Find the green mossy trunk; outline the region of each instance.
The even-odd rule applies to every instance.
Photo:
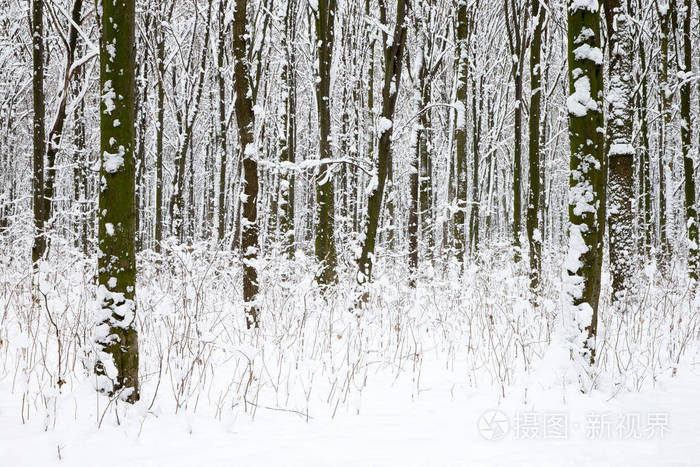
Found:
[[[96,367],[97,373],[110,379],[112,384],[111,393],[118,394],[131,403],[139,399],[138,361],[138,338],[135,326],[136,309],[134,300],[136,283],[134,194],[135,190],[135,51],[134,42],[135,20],[135,0],[101,0],[102,11],[98,11],[100,30],[100,131],[101,187],[99,195],[98,266],[98,298],[102,311],[101,332],[97,332],[101,352]],[[110,363],[114,364],[117,372],[115,379]],[[111,357],[112,362],[105,361]]]
[[[566,267],[565,289],[571,309],[569,313],[577,328],[574,332],[583,336],[583,353],[592,363],[595,356],[595,337],[597,333],[597,314],[600,294],[605,210],[605,177],[603,99],[603,65],[599,9],[592,11],[585,5],[580,5],[574,0],[569,0],[567,9],[568,19],[568,62],[570,95],[567,101],[569,111],[570,167],[569,218],[570,223],[569,250]]]

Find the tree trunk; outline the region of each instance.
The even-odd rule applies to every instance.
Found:
[[[101,91],[100,120],[101,188],[99,196],[98,269],[98,303],[101,309],[95,334],[98,350],[96,368],[99,388],[130,402],[139,400],[138,363],[139,359],[137,331],[135,327],[136,304],[134,300],[136,282],[134,203],[135,181],[134,147],[135,143],[135,49],[134,45],[135,17],[135,0],[103,0],[97,12],[100,28],[100,87]]]
[[[672,97],[669,81],[669,48],[670,20],[667,3],[664,8],[659,8],[660,3],[656,2],[661,34],[661,66],[660,88],[662,111],[662,118],[660,122],[658,166],[659,174],[659,220],[660,264],[661,268],[665,268],[670,260],[671,250],[668,240],[666,205],[666,180],[668,137],[671,119],[670,108]]]
[[[679,0],[684,4],[683,11],[682,31],[683,43],[683,68],[686,75],[682,82],[680,93],[681,143],[683,156],[685,203],[685,218],[687,230],[688,254],[688,271],[690,279],[695,283],[698,279],[698,274],[700,270],[698,247],[698,229],[696,208],[695,183],[695,173],[691,137],[692,132],[691,121],[691,108],[690,103],[691,95],[692,53],[690,28],[692,16],[692,0]]]
[[[226,197],[227,145],[227,135],[228,125],[226,111],[226,94],[224,70],[225,46],[225,11],[227,6],[228,0],[220,0],[218,13],[219,27],[217,47],[217,66],[218,102],[219,118],[218,147],[220,159],[219,164],[218,207],[218,225],[217,236],[219,243],[222,243],[226,230]]]
[[[466,115],[467,101],[467,74],[469,66],[468,30],[469,28],[466,2],[459,2],[457,8],[457,51],[458,61],[456,95],[456,121],[455,128],[456,162],[455,170],[456,180],[456,206],[454,214],[454,226],[455,236],[454,243],[456,259],[463,264],[464,259],[466,239],[465,232],[465,215],[467,208],[467,158],[466,154],[467,140]]]
[[[236,94],[235,107],[243,169],[243,192],[241,224],[243,272],[243,295],[246,306],[246,323],[249,328],[259,326],[257,305],[255,301],[259,290],[259,286],[256,265],[259,247],[257,211],[258,186],[257,147],[254,138],[254,118],[252,96],[252,85],[250,79],[246,40],[247,34],[247,0],[237,0],[233,20],[233,53],[235,61],[234,70],[234,86]]]
[[[157,21],[156,33],[157,37],[157,58],[156,56],[158,74],[157,79],[157,117],[156,140],[156,159],[155,163],[156,167],[155,214],[155,253],[161,253],[163,221],[163,159],[164,113],[165,109],[164,102],[165,95],[164,84],[166,70],[165,63],[165,39],[163,10],[159,10]]]
[[[542,234],[539,217],[539,209],[541,185],[540,180],[540,145],[541,135],[540,130],[542,87],[541,72],[541,38],[546,12],[542,6],[540,0],[531,0],[531,12],[535,26],[532,34],[530,58],[530,86],[531,90],[530,99],[529,134],[529,196],[527,208],[527,231],[529,246],[530,278],[530,288],[534,295],[539,293],[541,269]]]
[[[633,201],[635,196],[634,157],[634,149],[632,145],[633,117],[632,48],[630,18],[623,9],[620,0],[605,0],[605,7],[608,29],[610,61],[609,71],[610,79],[608,100],[610,104],[607,129],[609,168],[609,190],[608,207],[610,268],[612,277],[613,301],[622,302],[632,289],[635,276],[635,243]]]
[[[43,258],[46,251],[44,185],[44,158],[46,145],[45,130],[44,64],[43,0],[34,0],[32,7],[32,25],[33,65],[33,108],[34,112],[33,121],[33,177],[32,182],[34,229],[34,234],[32,250],[32,260],[35,265],[39,260]]]
[[[315,248],[316,258],[319,263],[319,270],[316,275],[316,279],[319,285],[325,286],[337,283],[337,257],[334,233],[334,188],[329,165],[323,161],[332,159],[331,139],[330,90],[331,70],[334,41],[334,24],[337,7],[335,0],[320,0],[314,13],[316,29],[316,40],[318,57],[317,61],[318,65],[316,85],[316,95],[318,111],[319,129],[319,145],[321,162],[316,173],[316,227]]]
[[[358,262],[359,269],[357,279],[358,284],[362,286],[371,280],[374,252],[382,202],[388,171],[388,166],[391,162],[391,139],[393,132],[393,120],[400,83],[407,27],[405,20],[407,0],[397,0],[397,15],[392,41],[387,43],[386,34],[384,39],[385,73],[382,95],[382,110],[379,126],[380,133],[377,172],[372,180],[363,235],[362,250]],[[386,18],[384,1],[380,0],[380,8],[383,12],[382,17]]]
[[[284,83],[282,113],[283,129],[282,133],[283,137],[280,161],[282,165],[281,171],[280,194],[280,231],[282,238],[282,251],[292,260],[295,252],[294,244],[295,240],[294,221],[294,194],[295,189],[294,170],[289,166],[295,163],[296,141],[296,106],[295,95],[296,91],[295,66],[295,53],[296,13],[295,2],[289,1],[287,5],[287,13],[285,21],[285,30],[283,38],[283,48],[284,56],[282,79]]]
[[[604,225],[605,185],[604,137],[598,129],[604,127],[603,114],[603,61],[601,42],[599,8],[589,9],[590,2],[584,4],[576,0],[568,0],[568,35],[569,95],[567,102],[569,116],[570,162],[569,217],[570,224],[568,256],[565,263],[566,271],[564,290],[568,303],[565,319],[572,324],[571,335],[575,352],[580,352],[593,363],[595,355],[595,340],[597,329],[597,313],[599,301]]]

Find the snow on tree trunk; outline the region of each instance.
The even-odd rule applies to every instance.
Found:
[[[688,253],[688,266],[689,276],[692,281],[697,281],[700,268],[698,250],[698,232],[695,189],[695,173],[694,162],[692,154],[691,130],[691,111],[690,104],[692,80],[692,53],[690,28],[692,15],[692,0],[682,0],[683,5],[679,9],[682,13],[683,60],[682,79],[680,95],[681,141],[683,158],[685,203],[685,218],[687,231]]]
[[[393,119],[400,85],[407,26],[405,20],[407,6],[405,0],[398,0],[395,26],[393,35],[388,42],[385,33],[384,48],[385,70],[384,83],[382,93],[382,112],[379,118],[378,129],[379,133],[378,162],[377,168],[368,188],[369,196],[366,217],[361,238],[362,249],[358,262],[359,271],[357,277],[358,284],[362,286],[371,280],[372,268],[374,260],[376,237],[384,191],[388,173],[388,167],[391,162],[391,140],[393,132]],[[385,10],[381,17],[385,19]]]
[[[249,35],[247,33],[247,0],[237,0],[233,17],[233,53],[235,61],[234,70],[234,85],[236,94],[235,109],[243,168],[242,216],[240,220],[241,236],[241,246],[243,262],[243,297],[246,304],[246,321],[248,328],[258,327],[258,309],[255,303],[259,288],[256,264],[259,252],[257,209],[258,187],[258,157],[254,135],[253,93],[250,78],[246,39]]]
[[[542,96],[541,87],[542,83],[541,76],[541,39],[546,12],[539,0],[530,0],[531,4],[534,28],[532,33],[530,63],[530,88],[529,143],[529,192],[526,225],[529,245],[530,283],[531,290],[536,293],[539,289],[541,270],[541,260],[542,238],[539,217],[540,187],[540,138],[541,100]]]
[[[466,118],[467,98],[467,71],[469,67],[468,55],[469,51],[467,39],[469,34],[469,22],[466,1],[460,1],[457,7],[457,60],[456,111],[455,137],[456,149],[456,164],[455,168],[456,180],[456,205],[454,213],[454,228],[455,232],[454,245],[456,258],[462,264],[466,248],[465,223],[465,218],[467,207],[467,195],[468,191],[467,180],[467,158],[466,154],[467,140],[467,122]]]
[[[566,101],[569,115],[570,163],[569,218],[570,224],[568,254],[565,260],[564,290],[565,306],[563,322],[573,353],[582,355],[592,363],[595,355],[595,342],[600,285],[604,223],[604,193],[605,169],[604,165],[603,78],[603,55],[601,49],[600,16],[600,4],[598,0],[568,0],[567,6],[568,22],[568,62],[570,95]]]
[[[44,157],[46,144],[45,139],[45,109],[44,86],[44,65],[43,0],[34,0],[32,7],[32,24],[33,80],[33,174],[32,183],[34,230],[34,234],[32,250],[32,260],[35,265],[44,256],[46,249],[46,239],[44,229],[45,216],[44,211]]]
[[[136,282],[134,197],[135,193],[135,164],[134,157],[135,135],[135,51],[134,42],[135,20],[135,0],[102,0],[97,11],[100,28],[100,158],[101,162],[99,198],[97,324],[94,335],[97,346],[97,388],[131,402],[139,400],[138,364],[139,360],[137,331],[135,326],[136,308],[134,299]]]
[[[610,265],[614,301],[622,302],[632,289],[636,264],[633,201],[635,197],[634,156],[635,151],[632,143],[633,121],[633,99],[631,21],[619,0],[606,0],[605,6],[608,28],[610,60],[609,73],[610,82],[607,99],[609,110],[607,130],[607,139],[609,169],[607,218],[609,225],[609,243]]]

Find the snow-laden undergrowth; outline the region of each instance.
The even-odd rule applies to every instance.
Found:
[[[357,294],[349,267],[337,288],[322,294],[313,282],[315,263],[300,252],[295,260],[277,259],[261,262],[261,329],[246,330],[242,304],[238,258],[219,251],[213,252],[204,247],[172,249],[162,257],[149,252],[140,255],[137,299],[142,400],[137,405],[141,424],[164,413],[197,415],[223,420],[276,412],[310,421],[363,412],[363,394],[374,387],[396,388],[397,394],[416,400],[428,392],[441,391],[452,396],[487,387],[502,398],[515,397],[526,403],[538,390],[564,394],[571,389],[560,372],[562,352],[551,351],[560,305],[561,255],[547,257],[543,295],[537,307],[531,304],[524,265],[515,265],[508,250],[495,249],[483,254],[478,263],[468,265],[460,278],[455,263],[446,267],[424,264],[418,290],[410,290],[401,258],[380,262],[367,302],[360,310],[354,307]],[[40,268],[38,292],[32,290],[32,277],[26,265],[7,256],[0,274],[0,391],[17,422],[40,424],[49,430],[74,420],[115,423],[129,411],[123,403],[94,392],[92,330],[94,309],[94,263],[55,245],[55,255]],[[684,281],[681,267],[664,275],[649,266],[640,279],[639,303],[623,314],[611,309],[606,296],[602,307],[597,348],[597,360],[587,388],[612,396],[653,386],[658,378],[675,374],[684,360],[695,361],[697,351],[698,307]]]

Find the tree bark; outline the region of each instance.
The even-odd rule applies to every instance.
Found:
[[[330,92],[331,68],[333,56],[335,15],[337,9],[335,0],[319,0],[313,13],[315,20],[318,63],[316,86],[315,90],[318,110],[319,132],[319,145],[321,161],[332,159],[331,137]],[[337,257],[334,232],[334,187],[329,164],[321,163],[318,167],[316,175],[316,225],[315,248],[316,258],[319,263],[319,270],[316,275],[316,280],[319,285],[325,286],[337,283]]]
[[[568,255],[565,263],[566,273],[564,291],[568,303],[565,319],[573,326],[570,330],[575,352],[579,352],[593,364],[595,356],[595,339],[597,332],[597,314],[599,302],[604,227],[605,183],[604,139],[600,128],[604,128],[602,95],[603,91],[603,60],[601,45],[599,2],[594,9],[591,2],[583,3],[574,0],[567,0],[568,30],[569,95],[567,102],[569,116],[570,164],[569,215],[570,225]]]
[[[380,136],[378,150],[378,160],[377,171],[373,180],[367,207],[367,212],[363,234],[362,248],[358,263],[359,270],[357,277],[358,284],[362,286],[371,280],[375,249],[376,237],[385,185],[388,172],[388,167],[391,162],[391,139],[393,132],[393,121],[402,70],[404,50],[406,42],[406,27],[405,19],[408,0],[397,0],[396,22],[391,42],[387,42],[386,34],[384,39],[385,74],[382,95],[382,111],[380,119]],[[385,10],[384,0],[380,0],[380,9]]]
[[[453,217],[455,236],[454,241],[455,255],[459,263],[463,263],[466,248],[465,223],[465,218],[467,207],[467,158],[466,154],[467,142],[466,112],[467,104],[467,75],[469,64],[468,32],[469,28],[466,2],[460,1],[457,6],[457,62],[456,110],[455,138],[456,152],[456,163],[454,171],[456,176],[456,205]]]
[[[46,145],[45,126],[44,64],[43,0],[34,0],[32,6],[32,21],[33,79],[33,176],[32,183],[34,230],[32,253],[32,261],[36,265],[38,261],[44,257],[47,243],[45,233],[44,170],[44,158]]]
[[[534,29],[532,33],[530,60],[530,89],[529,144],[529,192],[526,224],[529,246],[530,278],[530,289],[536,296],[539,292],[541,271],[542,232],[539,217],[539,209],[541,185],[540,180],[540,147],[541,133],[540,129],[542,89],[541,68],[541,50],[542,34],[546,12],[540,0],[530,0],[532,17],[534,21]]]
[[[137,330],[135,326],[136,306],[134,299],[136,282],[134,202],[135,182],[134,146],[135,142],[135,53],[134,41],[135,21],[135,0],[102,0],[97,12],[100,26],[100,130],[101,188],[99,197],[98,266],[98,291],[97,298],[100,309],[99,324],[94,332],[98,347],[96,370],[99,388],[130,402],[139,400],[138,363],[139,359]]]
[[[692,0],[679,0],[683,5],[682,35],[683,39],[683,68],[686,75],[681,84],[680,97],[681,141],[683,158],[685,203],[685,217],[687,232],[688,254],[688,273],[691,280],[697,282],[700,270],[698,246],[698,231],[695,186],[695,172],[691,138],[692,130],[690,101],[691,97],[692,49],[690,28],[692,16]]]
[[[235,110],[238,127],[240,149],[243,167],[243,182],[241,228],[241,243],[243,267],[243,295],[246,306],[246,323],[249,328],[259,326],[258,308],[255,302],[259,289],[258,276],[256,266],[259,247],[257,210],[258,186],[258,152],[254,137],[255,123],[252,98],[253,94],[246,43],[247,31],[247,8],[248,0],[237,0],[233,17],[233,55],[235,60],[234,71],[234,86],[236,94]]]
[[[633,201],[635,197],[634,150],[632,143],[633,118],[632,48],[630,19],[619,0],[605,0],[604,4],[607,22],[609,42],[608,49],[610,56],[609,76],[610,82],[608,94],[609,110],[607,130],[609,167],[608,182],[609,196],[607,201],[610,266],[613,292],[613,301],[621,303],[632,290],[635,273],[635,243]]]

